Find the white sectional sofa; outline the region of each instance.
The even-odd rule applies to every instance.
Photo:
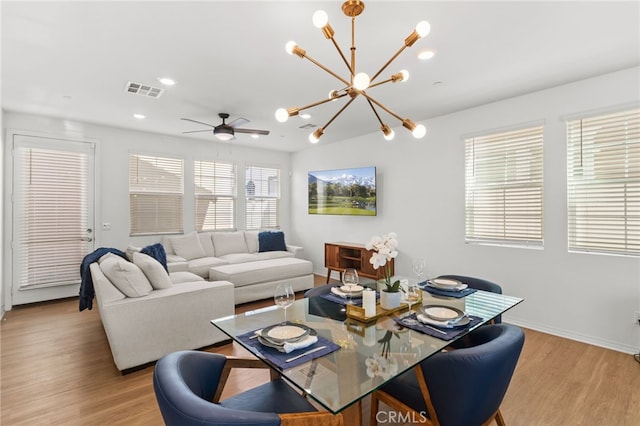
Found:
[[[257,231],[235,231],[233,232],[214,232],[192,233],[180,236],[164,236],[161,242],[167,254],[167,264],[170,272],[187,271],[211,281],[225,280],[234,284],[235,300],[236,304],[273,297],[275,287],[282,282],[290,283],[296,292],[312,288],[314,284],[312,263],[307,260],[301,259],[303,248],[284,243],[284,234],[279,232]]]
[[[109,343],[116,367],[121,371],[146,364],[174,351],[203,348],[229,339],[212,325],[209,320],[234,314],[234,285],[227,281],[208,281],[189,272],[176,272],[168,274],[160,263],[148,256],[135,253],[133,263],[113,254],[102,256],[99,261],[89,265],[99,312]]]

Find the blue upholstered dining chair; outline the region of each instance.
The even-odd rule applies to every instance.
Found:
[[[258,359],[229,359],[223,355],[199,351],[178,351],[165,356],[156,363],[153,379],[154,390],[164,422],[169,426],[223,426],[239,425],[268,426],[308,424],[328,426],[342,426],[343,420],[341,415],[335,416],[326,412],[319,412],[307,400],[273,373],[271,381],[219,402],[223,386],[232,368],[269,368]]]
[[[376,425],[376,415],[381,401],[393,409],[406,413],[411,413],[412,418],[419,419],[421,424],[428,424],[426,416],[432,425],[455,426],[477,426],[486,424],[495,419],[499,426],[505,424],[499,408],[510,382],[524,343],[524,333],[520,328],[505,323],[477,328],[471,335],[473,346],[444,352],[440,352],[423,361],[414,369],[406,372],[391,381],[372,394],[371,402],[370,425]]]
[[[493,282],[484,279],[466,276],[458,275],[442,275],[437,278],[444,278],[457,280],[468,285],[471,288],[499,294],[502,294],[502,290],[501,286]],[[501,323],[501,315],[499,315],[493,319],[492,324],[497,324]]]

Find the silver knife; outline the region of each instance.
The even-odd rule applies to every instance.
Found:
[[[315,348],[293,357],[286,359],[285,362],[286,363],[294,361],[305,356],[327,348],[327,346],[321,346]]]

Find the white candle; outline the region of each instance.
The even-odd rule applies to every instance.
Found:
[[[365,317],[370,317],[375,316],[376,310],[376,298],[375,291],[370,289],[366,289],[368,290],[363,291],[363,305],[365,312]]]

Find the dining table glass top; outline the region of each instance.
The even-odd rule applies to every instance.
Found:
[[[391,379],[414,367],[421,361],[433,355],[470,332],[520,303],[523,299],[506,295],[477,291],[463,298],[436,297],[423,290],[422,302],[414,306],[414,311],[419,309],[421,305],[435,304],[453,307],[482,319],[454,339],[446,341],[405,327],[394,319],[408,314],[407,309],[368,323],[361,322],[347,316],[343,306],[320,297],[299,299],[286,310],[286,321],[302,324],[315,330],[320,337],[340,345],[338,350],[293,367],[281,369],[259,350],[260,346],[253,340],[240,337],[284,321],[284,312],[275,305],[231,316],[211,320],[212,324],[280,373],[287,380],[331,413],[338,413],[377,389]],[[291,352],[291,356],[304,352],[304,348]]]

